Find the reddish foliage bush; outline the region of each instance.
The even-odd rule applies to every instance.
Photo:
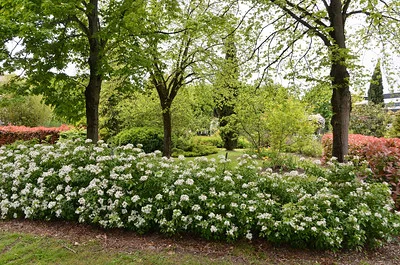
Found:
[[[361,160],[365,160],[367,161],[375,179],[389,183],[392,190],[392,196],[395,201],[398,208],[400,207],[400,138],[380,138],[355,134],[349,134],[349,156],[358,156]],[[323,135],[322,142],[324,150],[323,157],[323,161],[327,161],[332,155],[332,134]]]
[[[71,128],[66,125],[61,125],[63,126],[50,128],[42,127],[36,127],[14,126],[0,126],[0,146],[13,143],[18,140],[31,140],[36,139],[40,142],[45,141],[49,143],[54,143],[58,140],[60,132],[69,130]]]

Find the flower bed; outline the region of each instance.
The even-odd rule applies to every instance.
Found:
[[[400,138],[380,138],[355,134],[349,134],[349,155],[348,159],[356,162],[360,160],[366,160],[373,174],[373,178],[381,182],[386,182],[390,184],[393,198],[396,202],[398,209],[400,206]],[[331,157],[332,151],[332,135],[328,134],[323,137],[322,141],[324,148],[324,156],[323,158],[325,161]]]
[[[66,131],[70,129],[67,125],[63,125],[59,127],[47,128],[49,127],[36,127],[14,126],[0,126],[0,146],[13,143],[19,140],[24,140],[22,141],[37,139],[39,142],[46,141],[49,143],[55,143],[59,138],[59,132]]]
[[[151,230],[169,234],[188,232],[207,238],[227,240],[261,237],[273,242],[328,249],[357,248],[369,243],[375,244],[385,241],[399,232],[400,217],[392,211],[393,204],[388,187],[382,183],[368,184],[354,178],[352,165],[332,165],[329,169],[310,164],[304,165],[307,174],[292,172],[282,175],[273,172],[269,169],[260,170],[257,166],[257,161],[245,154],[235,168],[223,157],[219,160],[200,158],[188,162],[184,158],[174,159],[163,158],[158,151],[148,154],[130,145],[112,149],[102,142],[96,145],[75,141],[68,141],[50,145],[0,147],[0,217],[4,219],[15,218],[78,220],[82,222],[96,224],[106,228],[118,227],[130,229],[143,233]]]

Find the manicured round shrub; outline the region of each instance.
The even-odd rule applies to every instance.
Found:
[[[117,145],[122,145],[131,144],[135,145],[141,144],[144,151],[147,152],[152,152],[156,150],[163,150],[163,132],[160,128],[144,127],[134,127],[136,128],[131,128],[127,130],[122,131],[112,138],[112,142]]]

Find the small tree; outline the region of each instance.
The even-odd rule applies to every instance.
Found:
[[[170,158],[172,151],[172,128],[171,107],[176,97],[182,88],[205,75],[212,64],[212,58],[218,46],[222,46],[219,40],[226,31],[223,30],[228,23],[228,12],[232,4],[215,1],[201,1],[197,2],[178,0],[180,1],[152,2],[146,6],[147,20],[151,21],[143,30],[141,42],[144,49],[146,70],[149,74],[149,79],[157,92],[162,113],[164,132],[164,146],[163,155]],[[137,24],[127,24],[129,31],[137,28]]]
[[[326,121],[330,121],[333,115],[332,110],[331,102],[330,102],[332,95],[332,90],[329,83],[321,83],[311,88],[305,92],[304,96],[302,97],[302,101],[308,106],[309,110],[313,113],[322,115]],[[325,122],[325,130],[329,130],[329,122]]]
[[[285,150],[288,145],[296,144],[301,149],[302,144],[313,134],[314,128],[312,124],[308,119],[308,114],[306,111],[306,106],[292,95],[283,87],[270,86],[260,88],[255,91],[251,88],[240,93],[238,99],[236,106],[236,119],[241,131],[256,149],[260,150],[263,146],[268,146],[278,152]]]
[[[368,92],[368,98],[369,102],[376,104],[381,104],[381,106],[384,102],[383,91],[384,87],[383,89],[382,75],[380,65],[380,61],[379,59],[376,65],[370,82],[370,86]]]

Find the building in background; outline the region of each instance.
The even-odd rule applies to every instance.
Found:
[[[384,103],[386,108],[391,111],[395,112],[400,111],[400,92],[395,92],[391,93],[386,93],[382,96],[384,96]],[[361,102],[355,104],[367,104],[368,102],[368,97],[364,97],[364,100]]]

